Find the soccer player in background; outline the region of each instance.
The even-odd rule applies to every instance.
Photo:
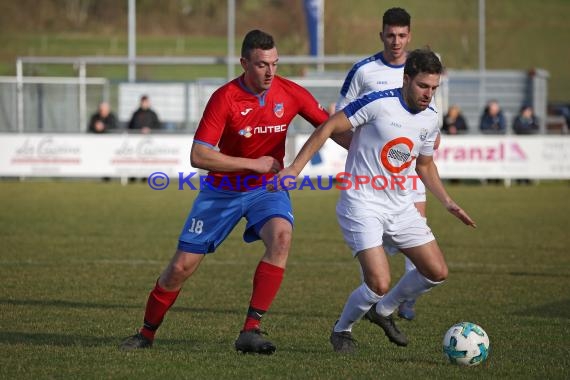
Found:
[[[266,248],[253,276],[253,288],[248,310],[243,327],[235,343],[235,349],[245,353],[272,354],[276,349],[275,345],[264,337],[260,330],[261,318],[269,309],[281,285],[291,243],[293,220],[293,212],[288,192],[268,192],[265,185],[283,166],[287,129],[295,116],[300,115],[316,127],[328,119],[328,114],[307,90],[289,80],[276,75],[279,56],[272,36],[260,30],[251,30],[243,40],[240,63],[245,73],[220,88],[210,98],[195,134],[191,152],[191,163],[193,167],[209,170],[208,186],[203,187],[195,200],[179,238],[177,251],[158,279],[154,288],[149,294],[142,328],[134,335],[126,339],[119,347],[124,351],[151,347],[156,333],[166,313],[174,303],[184,283],[196,270],[205,256],[214,252],[244,216],[248,222],[243,235],[245,242],[262,241]]]
[[[412,162],[416,161],[416,172],[428,188],[447,210],[467,225],[475,227],[475,222],[448,195],[442,183],[433,159],[434,145],[439,132],[437,114],[429,105],[438,86],[443,68],[437,56],[429,50],[414,50],[408,54],[404,69],[403,87],[399,89],[372,92],[350,103],[313,132],[291,165],[278,173],[279,185],[288,189],[290,180],[297,177],[309,160],[331,134],[344,132],[355,128],[346,163],[345,172],[361,178],[359,188],[353,186],[341,192],[336,212],[344,238],[361,265],[364,281],[349,297],[338,321],[334,325],[330,338],[333,349],[338,352],[351,353],[356,349],[352,333],[353,324],[367,314],[370,320],[382,328],[391,342],[401,346],[407,345],[407,338],[395,325],[392,314],[404,300],[414,299],[446,280],[448,270],[444,257],[426,221],[414,206],[411,192],[403,186],[405,180],[414,174]],[[417,267],[405,273],[390,291],[390,269],[383,246],[384,242],[394,246],[404,253]]]
[[[374,55],[357,62],[348,73],[342,86],[339,98],[336,104],[336,110],[339,111],[352,101],[370,92],[398,88],[402,87],[404,66],[407,55],[407,46],[411,40],[411,16],[407,11],[401,8],[390,8],[384,13],[382,21],[382,30],[379,35],[385,49]],[[406,184],[413,192],[414,204],[422,216],[426,218],[426,190],[422,180],[409,179]],[[410,299],[400,304],[398,315],[410,321],[415,318],[415,299]],[[405,261],[405,272],[415,269],[413,264],[406,256]],[[386,251],[392,255],[398,252],[394,247],[386,246]],[[439,134],[436,141],[435,150],[439,145]]]

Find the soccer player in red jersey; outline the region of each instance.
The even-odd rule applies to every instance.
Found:
[[[242,238],[247,242],[263,240],[265,251],[254,273],[252,295],[244,324],[234,347],[239,351],[271,355],[276,349],[275,345],[264,337],[260,330],[261,318],[268,310],[280,287],[285,269],[292,236],[293,215],[289,194],[285,191],[269,192],[266,185],[283,166],[286,134],[290,123],[297,114],[316,127],[328,119],[328,114],[308,91],[295,83],[276,75],[279,57],[272,36],[260,30],[252,30],[244,37],[240,62],[245,73],[216,90],[209,101],[194,137],[191,153],[192,166],[210,171],[206,186],[202,186],[180,235],[177,250],[157,281],[148,298],[142,329],[121,343],[120,348],[127,351],[152,347],[154,336],[166,313],[174,303],[185,281],[195,272],[205,255],[214,252],[244,216],[248,222]]]

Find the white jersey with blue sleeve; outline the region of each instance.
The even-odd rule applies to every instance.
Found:
[[[373,91],[385,90],[402,87],[403,81],[404,64],[400,65],[391,65],[384,60],[382,52],[379,52],[354,64],[344,80],[336,106],[337,111],[343,108],[350,102],[359,98],[363,95]]]
[[[355,130],[345,166],[345,180],[339,183],[342,189],[339,204],[351,208],[373,208],[384,214],[396,214],[413,206],[412,196],[414,184],[420,182],[415,171],[415,160],[419,154],[431,156],[438,133],[438,115],[434,108],[430,107],[418,113],[413,113],[407,106],[402,96],[401,88],[389,90],[372,92],[348,104],[343,110]]]
[[[383,52],[379,52],[374,55],[364,59],[354,64],[346,77],[340,92],[339,98],[336,104],[336,111],[339,111],[352,101],[357,99],[366,94],[375,91],[380,91],[402,87],[405,64],[397,65],[392,65],[385,61],[383,56]],[[413,203],[426,201],[426,188],[422,181],[413,181],[408,185],[414,187],[414,195],[412,199]],[[436,110],[433,98],[430,106]]]

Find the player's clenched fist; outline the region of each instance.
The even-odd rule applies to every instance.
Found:
[[[274,158],[270,156],[263,156],[254,160],[251,170],[252,170],[258,173],[277,173],[281,168],[279,161]]]
[[[290,167],[286,167],[277,174],[274,180],[271,185],[273,186],[273,182],[278,188],[270,188],[269,190],[284,190],[293,189],[296,183],[296,179],[299,174],[297,171]]]

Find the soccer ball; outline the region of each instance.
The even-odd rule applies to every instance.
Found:
[[[487,359],[490,345],[488,336],[484,330],[478,325],[470,322],[462,322],[454,325],[446,332],[443,341],[443,352],[450,362],[450,363],[465,366],[475,366],[481,364]]]

